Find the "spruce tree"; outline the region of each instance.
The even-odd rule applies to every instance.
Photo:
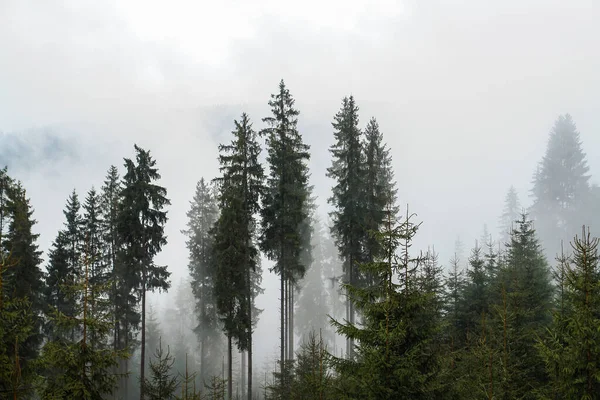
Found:
[[[232,340],[236,340],[239,350],[248,352],[248,397],[252,396],[252,334],[257,311],[254,305],[254,299],[262,290],[260,286],[261,278],[258,249],[255,244],[256,215],[259,211],[259,199],[263,191],[263,171],[258,159],[261,148],[248,117],[244,112],[239,123],[236,119],[231,144],[219,146],[219,159],[222,176],[216,180],[220,184],[219,205],[221,212],[214,229],[215,240],[213,248],[216,268],[215,281],[215,293],[217,308],[224,326],[224,330],[228,338],[228,397],[232,398]]]
[[[33,228],[37,222],[33,217],[33,212],[25,191],[20,182],[15,182],[8,194],[7,209],[10,219],[6,235],[0,238],[4,249],[3,253],[10,255],[13,266],[6,271],[4,289],[7,294],[16,299],[26,299],[30,304],[31,317],[33,322],[33,328],[30,336],[19,344],[19,357],[21,361],[21,369],[24,376],[31,375],[32,371],[28,364],[37,357],[42,340],[42,320],[44,308],[43,295],[44,285],[43,274],[40,268],[42,252],[38,249],[37,240],[40,235],[33,233]]]
[[[551,320],[550,312],[553,294],[553,290],[549,268],[531,221],[523,214],[513,230],[510,242],[505,266],[499,271],[499,284],[505,297],[505,314],[510,315],[511,320],[507,327],[511,336],[503,368],[511,374],[504,382],[502,389],[509,398],[534,398],[547,382],[548,378],[540,355],[536,348],[537,340],[548,327]]]
[[[572,260],[562,259],[560,302],[556,305],[553,315],[553,321],[547,334],[538,345],[551,379],[551,394],[556,398],[576,398],[597,399],[600,391],[600,265],[598,251],[599,240],[584,228],[581,237],[576,236],[571,245],[573,250]]]
[[[532,192],[533,204],[530,211],[531,215],[536,222],[536,227],[545,246],[547,257],[553,257],[559,250],[560,240],[566,240],[575,234],[578,226],[586,222],[586,216],[582,215],[585,200],[589,193],[589,168],[582,146],[580,135],[572,118],[569,114],[559,116],[550,133],[545,155],[539,164],[534,179]]]
[[[327,200],[335,208],[331,215],[333,221],[332,232],[341,257],[344,263],[345,282],[351,285],[358,285],[362,281],[360,272],[357,266],[365,261],[365,256],[363,247],[367,233],[364,224],[365,213],[364,196],[364,189],[366,182],[364,156],[361,138],[361,133],[358,127],[358,109],[352,96],[343,98],[341,110],[335,115],[333,125],[335,142],[330,149],[332,156],[332,164],[327,171],[327,176],[335,180],[335,184],[332,190],[332,196]],[[355,323],[353,300],[348,296],[346,303],[346,317],[351,324]],[[347,342],[346,353],[350,358],[355,350],[351,336]]]
[[[190,204],[190,208],[187,214],[188,219],[187,230],[182,231],[188,238],[186,243],[189,255],[188,269],[190,273],[192,290],[195,300],[195,311],[198,323],[194,330],[198,338],[200,349],[200,369],[199,378],[202,383],[215,373],[216,369],[209,367],[221,361],[219,349],[221,345],[219,320],[216,307],[215,292],[215,283],[216,267],[213,255],[214,238],[211,231],[219,215],[217,200],[210,185],[208,185],[203,178],[197,183],[194,197]]]
[[[324,285],[327,282],[325,272],[330,267],[326,264],[331,260],[327,260],[324,247],[325,243],[325,228],[316,216],[313,221],[314,225],[314,233],[312,243],[314,261],[310,266],[304,278],[300,283],[301,287],[296,306],[296,318],[297,322],[295,327],[301,342],[307,343],[311,334],[315,332],[321,332],[323,341],[333,343],[332,333],[329,329],[330,327],[328,316],[331,314],[329,300],[327,291]]]
[[[518,220],[522,211],[517,192],[514,186],[510,186],[505,198],[504,206],[502,214],[500,218],[500,230],[501,244],[504,245],[510,242],[510,234],[514,226]]]
[[[310,157],[309,146],[304,143],[297,127],[299,111],[295,108],[295,101],[282,79],[277,92],[271,95],[270,105],[272,116],[262,119],[268,126],[260,133],[266,137],[267,155],[269,170],[261,213],[262,217],[261,248],[269,259],[276,261],[272,271],[280,276],[281,348],[281,363],[287,358],[293,358],[293,346],[294,338],[293,317],[294,291],[298,281],[303,278],[308,265],[302,260],[302,253],[310,250],[310,232],[307,236],[304,230],[309,219],[309,209],[310,195],[308,163]]]
[[[112,327],[113,316],[103,310],[108,310],[107,302],[109,286],[100,284],[94,285],[90,282],[91,261],[88,241],[85,241],[82,264],[78,266],[81,273],[72,281],[60,284],[60,291],[69,293],[69,297],[78,299],[72,314],[68,315],[53,307],[50,313],[53,325],[63,331],[76,332],[77,341],[58,336],[53,337],[44,345],[40,361],[45,377],[41,394],[42,399],[69,398],[87,400],[98,400],[113,393],[117,385],[119,376],[113,372],[120,359],[127,357],[127,353],[121,350],[115,351],[107,346],[101,346],[94,342],[94,338],[107,337]],[[98,306],[95,310],[91,309],[94,302]],[[96,298],[92,299],[92,292]]]
[[[389,215],[388,225],[376,234],[383,249],[383,256],[372,263],[361,264],[362,271],[374,274],[380,284],[369,287],[346,285],[364,318],[361,324],[333,322],[339,332],[358,341],[356,359],[333,358],[334,366],[339,375],[338,381],[341,398],[388,399],[408,398],[415,399],[441,398],[444,390],[439,374],[442,366],[439,348],[440,329],[439,312],[436,308],[437,301],[435,293],[427,291],[420,281],[424,260],[422,256],[414,257],[409,254],[412,239],[419,227],[411,222],[409,215],[397,226]]]
[[[145,317],[146,295],[147,291],[162,290],[166,291],[170,286],[169,278],[170,274],[166,266],[155,265],[154,258],[161,250],[167,241],[164,231],[164,226],[167,220],[167,212],[163,209],[170,204],[166,189],[156,183],[161,177],[156,166],[156,162],[148,151],[134,145],[136,156],[135,161],[125,158],[125,165],[126,173],[123,178],[123,183],[117,228],[119,236],[119,242],[123,244],[122,259],[127,275],[122,277],[128,286],[134,288],[136,296],[141,300],[141,345],[140,378],[144,383],[145,373]],[[144,386],[140,384],[140,399],[144,400]]]
[[[383,141],[383,134],[379,131],[379,126],[375,118],[371,118],[364,131],[365,141],[364,145],[365,151],[365,172],[366,176],[364,189],[365,193],[365,217],[364,226],[367,231],[378,231],[385,220],[386,216],[386,212],[390,207],[396,215],[397,212],[396,199],[397,190],[395,187],[394,175],[392,170],[390,150]],[[379,245],[373,237],[368,235],[366,239],[365,250],[367,256],[367,260],[371,261],[378,257],[381,250]]]
[[[61,287],[72,287],[81,277],[82,221],[80,210],[81,206],[76,192],[74,190],[67,200],[66,206],[63,212],[65,217],[64,228],[58,232],[49,254],[49,262],[47,268],[44,297],[47,305],[46,311],[48,316],[45,329],[46,334],[54,338],[61,337],[75,343],[77,338],[75,327],[71,326],[69,331],[64,331],[68,326],[64,324],[56,325],[56,319],[51,317],[50,310],[54,309],[63,315],[75,317],[76,313],[79,291],[64,291]]]
[[[150,379],[145,378],[141,385],[144,387],[145,399],[150,400],[172,400],[176,398],[176,393],[179,382],[177,377],[172,370],[174,360],[170,353],[169,347],[167,347],[167,351],[165,355],[162,346],[162,341],[159,337],[159,342],[154,355],[155,361],[150,361]]]

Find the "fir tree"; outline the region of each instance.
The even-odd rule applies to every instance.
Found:
[[[25,190],[19,182],[15,182],[8,192],[6,207],[10,220],[6,234],[0,238],[3,245],[2,253],[10,256],[12,267],[7,269],[4,278],[5,282],[3,286],[4,292],[14,299],[20,299],[30,305],[26,312],[30,316],[32,327],[30,334],[25,338],[21,337],[18,348],[19,366],[22,376],[26,380],[34,374],[29,363],[37,358],[42,340],[42,319],[44,310],[43,293],[44,288],[43,274],[40,268],[42,252],[38,250],[37,240],[39,236],[32,231],[37,222],[33,217],[33,212]],[[7,346],[13,345],[7,342]]]
[[[314,232],[312,244],[314,260],[308,269],[307,274],[301,282],[301,288],[296,307],[297,308],[296,315],[297,319],[296,330],[300,338],[301,342],[305,343],[309,340],[309,336],[316,331],[322,332],[325,341],[332,342],[332,332],[329,332],[329,320],[327,316],[330,312],[327,289],[324,287],[326,264],[328,261],[325,255],[325,235],[324,228],[317,216],[314,219]]]
[[[357,266],[366,260],[363,248],[366,236],[364,221],[365,216],[364,211],[365,164],[360,130],[358,126],[358,109],[352,96],[343,99],[340,111],[335,115],[333,125],[336,143],[329,149],[333,157],[331,166],[327,171],[327,176],[335,180],[335,185],[332,190],[332,196],[329,201],[335,209],[331,214],[333,221],[332,234],[335,238],[337,247],[344,264],[345,282],[351,285],[358,285],[362,280]],[[348,298],[346,304],[346,317],[352,325],[355,321],[355,314],[352,299]],[[352,338],[347,341],[346,355],[352,356],[354,349]]]
[[[159,338],[159,343],[154,356],[157,361],[150,363],[150,373],[151,379],[145,378],[142,385],[144,387],[145,399],[150,400],[171,400],[176,398],[176,393],[178,385],[178,378],[172,371],[174,360],[168,347],[166,354],[163,352],[161,340]]]
[[[310,200],[308,162],[310,158],[309,146],[304,143],[297,127],[299,111],[295,107],[295,101],[286,87],[282,79],[277,94],[272,94],[269,104],[273,116],[262,119],[269,126],[261,132],[266,138],[269,174],[263,199],[262,217],[261,248],[268,258],[276,262],[272,270],[280,276],[281,348],[281,361],[293,357],[293,318],[294,290],[298,280],[303,278],[308,265],[302,261],[302,253],[310,248],[310,234],[306,238],[302,229],[309,220],[308,204]]]
[[[383,141],[383,136],[379,129],[379,126],[375,118],[371,118],[365,129],[365,141],[364,145],[365,151],[365,172],[366,176],[364,189],[365,191],[365,219],[364,226],[367,231],[378,231],[383,223],[385,222],[386,212],[390,207],[396,215],[398,210],[395,203],[397,191],[395,187],[394,175],[391,166],[391,157],[389,149]],[[367,256],[367,260],[371,261],[378,257],[381,250],[379,245],[373,236],[368,236],[366,240],[365,249]]]
[[[123,188],[121,192],[121,204],[117,228],[119,236],[119,242],[123,244],[122,261],[127,270],[126,275],[122,277],[128,287],[133,287],[137,296],[141,301],[141,343],[140,380],[144,383],[145,373],[145,317],[146,295],[147,291],[162,290],[166,291],[170,286],[169,278],[170,274],[166,266],[155,265],[154,258],[161,250],[167,241],[164,231],[164,226],[167,220],[167,214],[164,207],[170,204],[165,188],[154,183],[161,178],[156,165],[156,161],[151,157],[150,152],[135,145],[136,160],[125,159],[126,174],[123,179]],[[144,386],[140,385],[140,399],[144,400]]]
[[[581,237],[576,236],[572,244],[573,254],[571,262],[563,258],[562,263],[560,302],[555,309],[553,320],[547,335],[538,345],[551,377],[551,391],[555,398],[576,398],[597,399],[600,392],[600,268],[598,252],[599,239],[591,237],[590,232],[584,228]]]
[[[360,265],[364,271],[374,274],[380,284],[373,287],[347,286],[364,318],[360,325],[333,321],[339,332],[358,341],[356,359],[334,359],[334,366],[338,373],[342,397],[373,399],[424,398],[439,398],[444,391],[439,375],[442,366],[438,344],[441,327],[434,293],[424,291],[418,279],[423,267],[424,257],[410,257],[409,250],[412,239],[418,229],[408,217],[399,225],[392,225],[391,215],[387,226],[377,236],[383,248],[384,256],[374,262]],[[396,251],[400,246],[400,255]]]
[[[516,189],[512,185],[506,194],[503,211],[500,220],[500,230],[501,244],[504,245],[510,242],[510,234],[521,213],[521,207]]]
[[[11,259],[11,255],[3,250],[0,259],[0,392],[5,398],[22,398],[32,393],[31,386],[34,376],[27,364],[30,360],[21,358],[21,354],[25,353],[27,357],[32,350],[32,346],[39,335],[36,330],[36,317],[32,311],[31,302],[26,298],[18,297],[5,290],[5,277],[11,269],[17,267],[17,262]],[[23,344],[27,345],[23,349]]]
[[[527,219],[527,215],[522,215],[512,233],[505,265],[499,274],[499,283],[506,297],[505,314],[510,314],[511,322],[508,327],[511,336],[503,368],[511,372],[509,379],[505,379],[503,390],[506,396],[513,398],[534,398],[548,380],[539,352],[535,348],[537,339],[548,327],[551,317],[550,312],[553,290],[549,269],[531,221]]]
[[[198,338],[200,349],[200,371],[199,375],[201,382],[214,374],[215,370],[209,367],[220,360],[220,354],[219,350],[221,346],[219,321],[216,307],[215,294],[215,281],[216,267],[213,255],[214,238],[211,231],[219,215],[216,199],[210,186],[202,178],[196,186],[196,191],[187,213],[188,221],[187,225],[188,229],[182,232],[189,238],[186,243],[189,255],[189,262],[188,266],[191,278],[192,291],[195,299],[195,308],[198,324],[194,330]]]
[[[92,260],[88,256],[90,250],[86,250],[80,268],[81,272],[72,283],[60,284],[60,290],[66,293],[71,293],[69,297],[80,299],[75,305],[72,315],[67,315],[56,308],[51,308],[51,317],[54,325],[63,331],[77,332],[78,340],[74,341],[59,336],[50,339],[44,346],[40,362],[44,370],[45,379],[41,395],[42,399],[69,398],[87,400],[99,400],[115,391],[119,376],[112,372],[120,359],[128,357],[126,352],[121,350],[115,351],[104,346],[94,346],[93,338],[106,337],[110,331],[113,319],[110,313],[101,310],[108,310],[106,300],[109,289],[108,285],[92,285],[90,281],[90,265]],[[96,296],[95,301],[98,306],[95,311],[91,308],[93,292]],[[90,248],[87,240],[84,248]]]
[[[585,155],[583,151],[579,133],[571,116],[567,114],[557,119],[550,133],[545,155],[539,165],[534,178],[532,193],[533,203],[530,211],[542,240],[546,247],[548,257],[553,256],[557,253],[560,240],[565,240],[576,233],[576,227],[584,223],[582,212],[582,208],[589,191],[589,169]]]
[[[234,137],[230,145],[219,145],[219,159],[222,176],[216,180],[220,185],[219,205],[221,213],[215,226],[215,234],[214,252],[216,269],[215,282],[215,293],[217,308],[224,325],[224,330],[228,338],[228,397],[232,398],[232,340],[235,339],[240,350],[248,352],[248,396],[252,396],[252,333],[257,311],[254,306],[254,300],[260,291],[261,276],[257,249],[255,245],[255,216],[259,210],[259,198],[263,189],[263,170],[258,160],[260,148],[248,116],[243,114],[240,122],[235,121],[236,129],[232,132]]]

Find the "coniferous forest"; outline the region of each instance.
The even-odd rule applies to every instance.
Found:
[[[485,231],[466,254],[458,247],[452,259],[441,260],[434,246],[420,250],[412,245],[420,230],[419,204],[405,204],[402,180],[392,166],[394,154],[376,118],[361,115],[358,98],[345,96],[331,121],[330,163],[323,172],[334,183],[327,198],[317,198],[310,180],[311,147],[305,142],[298,122],[303,117],[283,79],[268,100],[269,115],[251,116],[245,113],[230,123],[231,135],[214,150],[219,166],[217,177],[198,173],[194,196],[189,201],[187,226],[178,227],[187,240],[189,279],[173,283],[170,267],[156,260],[169,239],[165,232],[171,208],[169,190],[161,180],[161,162],[149,149],[133,145],[121,164],[108,166],[104,181],[92,183],[87,193],[65,193],[63,224],[49,249],[39,248],[35,214],[25,184],[12,177],[9,168],[0,170],[0,399],[189,399],[600,399],[600,188],[590,183],[591,173],[574,119],[568,114],[558,116],[548,136],[546,152],[533,173],[530,200],[520,199],[514,187],[507,188],[504,209],[498,211],[501,229],[496,235]],[[279,315],[268,339],[279,346],[268,366],[256,363],[255,326],[265,312]],[[259,309],[256,300],[263,292],[263,276],[276,275],[279,286],[278,302]],[[176,292],[165,316],[160,318],[148,296],[158,292]],[[332,212],[322,213],[326,201]]]

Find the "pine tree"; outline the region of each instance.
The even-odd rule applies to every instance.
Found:
[[[299,111],[295,107],[295,101],[281,79],[277,94],[272,94],[269,104],[273,116],[262,119],[269,126],[260,133],[266,137],[269,172],[261,213],[262,217],[261,248],[269,259],[276,261],[272,271],[280,276],[281,348],[281,361],[293,357],[294,328],[293,317],[294,291],[298,281],[303,278],[308,265],[302,259],[302,253],[310,249],[310,234],[306,235],[304,229],[309,221],[309,211],[310,193],[308,163],[310,157],[309,146],[304,143],[297,127]]]
[[[579,133],[571,116],[567,114],[556,119],[550,134],[545,155],[539,165],[534,178],[532,193],[533,203],[530,212],[534,220],[542,241],[545,245],[547,257],[552,257],[557,253],[560,241],[572,237],[576,232],[577,227],[585,222],[582,207],[589,192],[589,169],[585,155],[583,151]]]
[[[521,213],[521,207],[516,189],[512,185],[506,194],[503,211],[500,220],[500,235],[502,246],[510,242],[510,234]]]
[[[145,378],[142,385],[144,387],[145,399],[150,400],[172,400],[176,398],[176,393],[179,382],[177,377],[172,371],[174,360],[168,347],[165,355],[162,346],[162,342],[159,338],[159,345],[156,349],[154,356],[156,360],[155,362],[150,361],[150,373],[151,379]]]
[[[600,391],[600,316],[600,266],[598,252],[599,239],[591,236],[590,232],[584,228],[581,237],[576,236],[571,246],[573,250],[572,262],[563,257],[562,264],[560,302],[555,309],[548,335],[538,345],[551,377],[551,391],[555,398],[576,398],[597,399]]]
[[[364,156],[361,140],[361,133],[358,127],[358,109],[352,96],[343,98],[341,110],[335,115],[333,125],[336,143],[329,149],[333,157],[331,166],[327,171],[327,176],[334,179],[336,183],[332,190],[332,196],[328,200],[335,210],[331,213],[333,221],[332,234],[335,238],[337,247],[344,264],[345,282],[351,285],[360,285],[362,280],[357,266],[366,260],[363,248],[366,236],[364,224],[365,213],[364,198],[364,189],[366,181]],[[355,321],[355,314],[352,299],[348,297],[346,304],[346,317],[352,325]],[[351,337],[347,342],[346,354],[351,357],[354,351],[354,345]]]
[[[188,266],[191,278],[191,284],[195,302],[195,308],[198,324],[194,330],[198,338],[200,349],[200,371],[199,376],[202,383],[217,371],[209,366],[216,364],[221,358],[221,341],[219,321],[216,307],[215,294],[215,281],[216,267],[213,255],[214,237],[210,234],[219,214],[217,202],[212,189],[203,178],[196,184],[196,191],[187,213],[188,221],[187,225],[188,229],[182,232],[189,238],[186,243],[189,254],[189,262]]]
[[[221,212],[214,229],[215,240],[214,251],[216,269],[215,282],[215,294],[218,311],[224,325],[224,330],[228,338],[228,397],[232,399],[232,339],[236,340],[239,350],[248,352],[248,396],[252,396],[252,333],[256,320],[256,311],[253,301],[260,291],[261,276],[257,249],[255,245],[255,216],[259,210],[259,198],[263,190],[263,170],[258,160],[260,148],[248,117],[243,113],[240,122],[236,121],[231,144],[219,146],[219,159],[222,176],[216,180],[220,185],[219,204]]]
[[[126,174],[123,179],[123,188],[121,194],[121,204],[117,228],[119,236],[119,242],[123,244],[122,261],[127,270],[127,276],[122,277],[129,287],[133,287],[137,296],[141,301],[141,346],[140,379],[144,383],[145,373],[145,317],[146,295],[147,291],[162,290],[166,291],[170,286],[169,278],[170,274],[166,266],[155,265],[154,258],[161,250],[167,241],[164,231],[164,226],[167,220],[167,213],[163,210],[165,206],[170,205],[166,189],[154,183],[161,177],[156,166],[156,161],[151,157],[150,152],[135,145],[136,157],[135,163],[130,159],[125,159]],[[144,386],[140,385],[140,399],[144,400]]]

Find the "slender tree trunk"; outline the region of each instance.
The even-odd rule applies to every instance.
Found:
[[[247,384],[246,377],[247,368],[246,359],[246,352],[244,351],[240,351],[241,366],[240,371],[241,369],[241,397],[244,398],[246,393],[246,382]]]
[[[289,320],[288,325],[288,359],[293,360],[294,358],[294,297],[294,285],[290,279],[288,290],[289,303],[288,308],[288,316]]]
[[[227,370],[228,377],[227,390],[229,400],[232,400],[233,396],[232,385],[232,339],[231,335],[228,335],[228,367],[227,365],[228,371]]]
[[[284,377],[283,370],[284,372],[285,356],[285,338],[286,334],[284,316],[285,318],[285,281],[283,269],[283,261],[281,266],[280,295],[280,306],[281,310],[280,315],[281,322],[280,337],[280,366],[282,374],[281,384],[282,386],[282,394],[285,387]]]
[[[146,335],[145,328],[146,318],[145,314],[146,296],[146,287],[145,276],[142,285],[142,316],[141,337],[141,353],[140,376],[140,400],[144,400],[144,386],[143,384],[145,376],[145,339]]]

